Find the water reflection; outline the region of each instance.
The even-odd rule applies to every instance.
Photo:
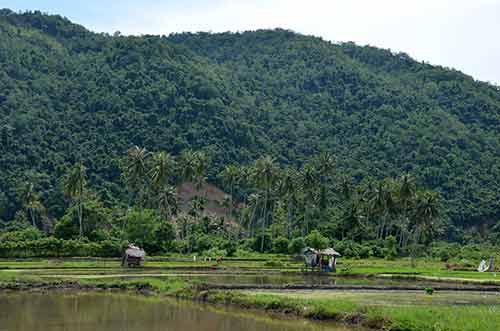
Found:
[[[260,314],[246,313],[237,310],[215,309],[205,305],[154,298],[147,298],[123,294],[93,293],[72,294],[52,293],[45,294],[21,293],[8,294],[0,292],[0,331],[48,331],[96,331],[100,330],[119,331],[159,330],[166,331],[172,330],[225,331],[281,331],[285,330],[298,331],[354,330],[346,327],[323,323],[315,323],[307,321],[294,319],[271,319]]]

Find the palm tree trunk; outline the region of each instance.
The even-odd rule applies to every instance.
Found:
[[[257,207],[258,206],[254,206],[252,213],[250,217],[249,228],[249,235],[251,238],[254,237],[255,231],[255,215]]]
[[[230,218],[232,217],[233,213],[233,184],[231,184],[230,195],[231,195],[230,198],[230,205],[229,214]]]
[[[264,240],[265,235],[264,235],[267,217],[267,213],[268,195],[268,190],[266,190],[264,205],[263,212],[262,232],[261,237],[261,252],[263,252],[264,248]]]
[[[287,219],[287,238],[290,239],[291,239],[291,219],[292,213],[293,203],[291,199],[290,198],[288,202]]]
[[[80,196],[80,199],[78,208],[79,226],[79,235],[81,239],[83,236],[83,200]]]
[[[257,197],[257,201],[256,199],[255,204],[252,210],[252,212],[249,227],[250,225],[250,237],[253,237],[255,234],[255,217],[256,211],[258,207],[258,204],[259,200]]]
[[[305,222],[305,229],[304,236],[307,235],[308,231],[309,221],[309,207],[307,206],[305,210],[304,220]]]
[[[419,238],[419,232],[420,231],[416,230],[414,236],[412,244],[410,256],[411,262],[411,267],[414,268],[416,267],[416,251],[417,245]]]
[[[36,227],[36,222],[34,212],[32,208],[29,208],[30,219],[31,217],[33,227]]]

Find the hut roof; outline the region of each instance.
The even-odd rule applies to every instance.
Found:
[[[302,254],[317,254],[318,252],[318,251],[310,247],[305,247],[307,248],[304,248],[302,252],[304,253]]]
[[[323,250],[319,250],[318,253],[322,255],[329,256],[341,256],[341,254],[336,251],[332,248],[327,248]]]
[[[144,258],[145,256],[146,255],[144,250],[134,245],[129,245],[125,252],[126,255],[129,256],[139,258]]]

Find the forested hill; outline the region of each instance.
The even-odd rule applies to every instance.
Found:
[[[58,16],[47,16],[37,12],[19,14],[4,9],[0,13],[0,218],[10,220],[19,206],[19,187],[28,180],[33,181],[52,217],[62,216],[64,202],[60,180],[72,163],[81,159],[88,168],[92,187],[107,204],[124,199],[120,162],[128,148],[134,145],[143,146],[150,150],[166,150],[175,155],[184,149],[203,149],[211,156],[213,163],[209,176],[213,181],[222,166],[233,163],[246,164],[264,154],[274,155],[281,164],[300,165],[303,160],[324,151],[329,151],[337,157],[337,172],[351,176],[358,181],[397,175],[410,171],[421,184],[442,193],[450,216],[456,225],[491,224],[500,218],[500,92],[498,87],[476,81],[460,72],[417,62],[406,55],[370,47],[360,47],[351,43],[337,44],[283,30],[265,30],[252,32],[213,34],[208,33],[131,37],[93,33]]]

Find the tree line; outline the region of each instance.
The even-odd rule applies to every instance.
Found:
[[[204,192],[207,182],[207,172],[212,162],[205,152],[186,150],[175,156],[163,151],[151,152],[142,147],[134,146],[128,150],[122,164],[122,178],[128,192],[127,204],[104,208],[88,183],[88,170],[81,161],[71,167],[62,182],[69,205],[64,217],[57,221],[52,232],[62,239],[83,239],[93,241],[110,239],[135,241],[159,252],[173,249],[171,242],[181,243],[180,251],[188,252],[210,248],[212,242],[224,241],[223,248],[237,241],[258,252],[269,252],[279,246],[282,252],[287,252],[290,245],[296,253],[307,244],[304,238],[309,238],[308,242],[321,246],[329,245],[332,240],[357,242],[395,240],[398,251],[415,254],[415,250],[420,241],[428,242],[439,233],[441,204],[439,194],[420,188],[411,174],[403,174],[399,178],[357,183],[337,172],[334,155],[322,153],[308,161],[300,168],[280,166],[272,156],[264,156],[245,166],[226,165],[217,177],[227,194],[223,201],[216,201],[227,210],[225,216],[216,216],[204,212],[209,198]],[[34,228],[42,228],[41,220],[44,212],[44,207],[32,183],[27,183],[20,195],[25,217]],[[198,190],[198,194],[181,206],[177,188],[184,183],[192,183]],[[155,241],[165,242],[167,246],[152,246]]]
[[[371,47],[360,47],[352,43],[337,44],[279,29],[240,33],[186,33],[167,36],[116,36],[94,33],[61,17],[35,12],[16,13],[1,9],[0,14],[0,149],[0,227],[6,231],[27,216],[21,202],[29,206],[28,220],[48,232],[63,237],[79,237],[80,232],[92,240],[103,239],[110,232],[128,229],[115,223],[139,209],[137,201],[153,213],[138,213],[143,217],[159,215],[158,193],[168,200],[172,193],[151,185],[150,173],[144,182],[126,183],[124,157],[129,146],[146,146],[151,150],[172,153],[177,165],[183,150],[201,151],[210,162],[205,171],[206,180],[228,191],[227,207],[236,225],[243,221],[246,238],[257,238],[265,228],[270,238],[292,240],[316,229],[329,238],[362,242],[395,236],[397,245],[406,249],[413,240],[409,225],[414,207],[403,217],[403,208],[378,216],[358,191],[375,191],[380,183],[399,201],[396,186],[402,174],[411,173],[414,183],[440,193],[443,209],[439,219],[446,224],[439,238],[463,244],[470,243],[499,242],[500,186],[496,185],[500,165],[498,136],[500,97],[497,87],[475,81],[462,73],[411,60],[409,56]],[[269,155],[278,169],[278,178],[266,183],[244,176],[231,185],[219,175],[228,164],[240,170],[251,167],[262,155]],[[209,207],[200,193],[200,198],[179,207],[191,210],[187,218],[181,218],[183,241],[191,242],[186,247],[194,250],[197,245],[189,233],[222,228],[220,222],[192,232],[192,218],[204,219],[204,213],[196,210]],[[305,165],[326,150],[336,155],[336,172],[330,176],[315,174],[307,180]],[[78,160],[84,163],[86,177],[83,209],[78,211],[79,187],[70,190],[61,180]],[[289,181],[288,185],[301,185],[299,194],[284,197],[277,189],[286,170],[301,173],[300,180]],[[344,181],[353,188],[351,222],[346,221],[347,200],[340,192]],[[179,166],[171,180],[174,189],[183,178]],[[267,239],[255,243],[256,250],[268,249]],[[358,223],[369,230],[351,230],[345,225]],[[105,219],[103,230],[93,226],[97,219]],[[154,159],[153,153],[146,156],[147,172]],[[312,189],[308,188],[316,179],[323,183]],[[83,215],[82,230],[79,229],[78,214]],[[167,206],[162,213],[177,215]],[[69,198],[76,202],[68,207]]]

